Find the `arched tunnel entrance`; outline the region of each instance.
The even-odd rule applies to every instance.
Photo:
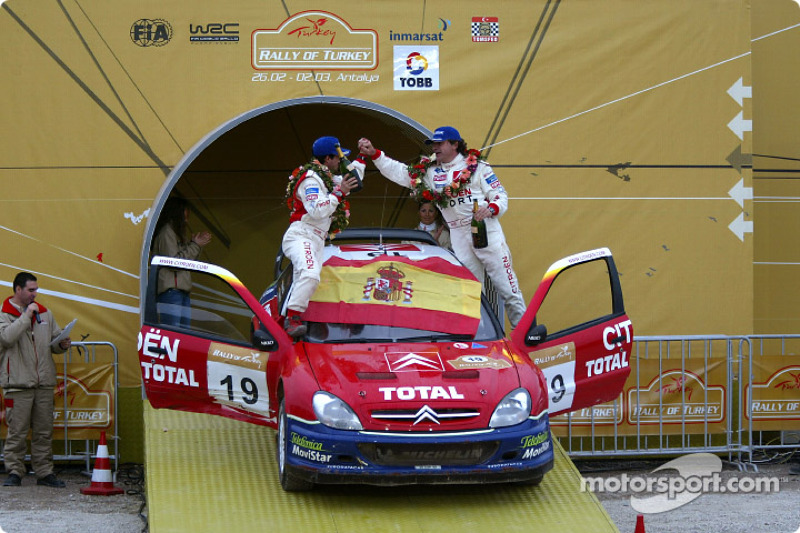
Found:
[[[369,102],[348,98],[319,96],[282,101],[249,111],[229,121],[210,133],[189,151],[171,173],[155,200],[144,236],[141,260],[140,295],[144,295],[151,245],[156,224],[166,199],[171,195],[180,195],[188,201],[191,209],[189,228],[192,233],[209,230],[215,238],[203,250],[200,260],[221,265],[235,273],[253,292],[261,291],[272,279],[272,267],[283,233],[288,226],[288,210],[284,201],[287,178],[293,169],[310,160],[313,140],[324,135],[337,136],[345,148],[357,154],[357,140],[362,137],[370,138],[376,147],[386,150],[394,159],[411,162],[417,158],[430,131],[414,121],[388,108]],[[407,202],[408,191],[384,179],[370,163],[367,168],[364,189],[351,197],[351,227],[377,226],[394,227],[413,227],[417,222],[416,207]]]

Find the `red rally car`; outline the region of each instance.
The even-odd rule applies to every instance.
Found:
[[[309,490],[317,483],[361,483],[383,485],[422,483],[520,482],[538,484],[554,463],[549,417],[618,398],[628,373],[633,330],[624,308],[618,274],[610,250],[603,248],[569,256],[553,264],[547,271],[524,316],[510,338],[505,337],[503,327],[480,283],[450,252],[439,247],[427,232],[395,229],[349,229],[326,246],[320,285],[303,317],[309,327],[306,336],[294,342],[283,332],[284,308],[292,283],[292,267],[280,255],[276,263],[276,280],[257,300],[232,273],[217,265],[165,257],[152,258],[138,348],[145,391],[152,407],[211,413],[277,429],[277,458],[282,488],[289,491]],[[155,301],[159,269],[189,270],[193,283],[189,309]]]

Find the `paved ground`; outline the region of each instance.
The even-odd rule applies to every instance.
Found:
[[[37,533],[54,530],[69,533],[137,533],[147,531],[143,487],[144,473],[140,465],[122,465],[116,485],[126,490],[126,494],[113,496],[88,496],[80,493],[80,488],[90,484],[90,479],[77,469],[66,469],[59,472],[59,477],[67,482],[66,489],[55,489],[37,486],[34,476],[27,476],[20,488],[0,487],[0,533]],[[704,493],[692,502],[667,512],[644,515],[645,533],[800,533],[800,475],[791,475],[789,463],[759,465],[759,472],[742,473],[732,465],[725,463],[722,475],[723,482],[733,479],[743,486],[741,481],[753,482],[758,478],[777,479],[778,491],[769,493]],[[577,462],[578,468],[586,478],[619,478],[623,475],[645,477],[651,474],[663,461],[618,462],[595,462]],[[598,497],[622,533],[634,533],[638,513],[631,505],[631,492],[597,493]]]
[[[80,488],[90,486],[91,479],[77,468],[70,467],[57,472],[59,477],[67,483],[67,488],[60,489],[37,486],[35,476],[27,475],[21,487],[0,487],[0,533],[41,533],[45,531],[56,531],[68,533],[135,533],[146,531],[143,485],[144,475],[141,465],[121,465],[117,478],[116,486],[125,490],[125,494],[110,496],[92,496],[80,494]],[[3,481],[7,475],[2,474]]]
[[[691,502],[666,512],[643,515],[646,533],[800,533],[800,475],[790,474],[791,463],[758,465],[758,472],[740,472],[736,466],[724,462],[721,477],[726,493],[705,492]],[[652,472],[666,461],[648,461],[628,464],[616,462],[592,463],[577,463],[583,477],[619,477],[623,474],[645,478],[656,475]],[[634,533],[639,512],[632,507],[631,491],[616,493],[595,493],[602,503],[621,533]],[[755,487],[760,483],[768,484],[779,489],[773,492],[728,492],[727,487]]]

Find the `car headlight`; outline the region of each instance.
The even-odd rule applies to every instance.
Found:
[[[322,391],[317,391],[313,397],[313,410],[318,420],[323,424],[332,428],[344,430],[362,430],[363,428],[358,418],[352,409],[343,401],[332,394]]]
[[[531,397],[527,390],[523,388],[518,388],[506,395],[499,403],[491,417],[489,424],[491,428],[505,427],[521,423],[529,417],[531,410]]]

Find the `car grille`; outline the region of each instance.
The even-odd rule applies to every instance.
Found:
[[[457,424],[466,422],[480,415],[479,411],[472,409],[433,409],[426,405],[416,410],[378,410],[372,411],[371,416],[373,420],[379,423],[386,423],[416,426],[418,424],[426,425],[431,424],[438,426],[445,426],[448,424]]]
[[[435,465],[450,466],[473,465],[485,463],[495,454],[499,447],[499,441],[488,441],[477,443],[448,443],[444,444],[428,443],[413,444],[381,443],[362,443],[358,445],[360,451],[367,459],[375,464],[385,466],[420,466]]]

